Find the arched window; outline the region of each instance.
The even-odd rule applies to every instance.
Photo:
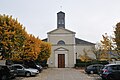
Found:
[[[65,42],[62,40],[60,40],[57,44],[61,45],[65,45]]]

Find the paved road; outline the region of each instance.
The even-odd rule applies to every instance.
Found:
[[[35,77],[32,77],[24,78],[21,80],[96,80],[96,78],[88,76],[88,75],[79,70],[78,70],[71,68],[49,68],[44,70],[43,71],[43,72],[39,74]]]

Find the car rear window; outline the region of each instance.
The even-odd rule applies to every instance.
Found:
[[[86,68],[89,69],[93,67],[93,65],[91,65]]]

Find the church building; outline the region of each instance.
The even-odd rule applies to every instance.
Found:
[[[55,29],[47,33],[47,38],[42,41],[50,42],[52,45],[52,52],[50,58],[49,57],[47,64],[48,62],[48,67],[64,68],[69,67],[74,67],[74,66],[76,63],[76,59],[79,59],[81,55],[82,55],[86,54],[84,52],[84,50],[87,50],[88,52],[88,56],[91,56],[89,57],[94,58],[94,55],[92,51],[90,51],[93,48],[95,48],[95,44],[81,39],[75,37],[75,35],[76,33],[70,30],[66,29],[65,24],[65,13],[61,11],[57,13],[57,29]]]

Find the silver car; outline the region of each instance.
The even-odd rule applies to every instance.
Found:
[[[14,64],[10,66],[12,70],[13,69],[17,71],[17,75],[22,76],[28,76],[26,77],[30,76],[34,76],[38,74],[40,72],[36,69],[30,68],[24,65],[18,64]]]

